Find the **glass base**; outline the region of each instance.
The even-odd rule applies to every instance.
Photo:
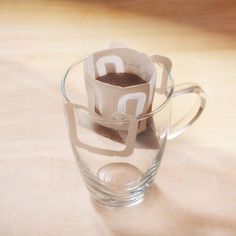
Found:
[[[146,191],[150,185],[146,182],[143,182],[142,179],[143,178],[142,174],[138,168],[131,164],[123,162],[116,162],[114,163],[110,163],[101,167],[100,168],[97,173],[97,177],[101,185],[95,187],[95,185],[92,186],[91,183],[87,186],[92,194],[91,194],[93,202],[99,205],[105,206],[106,207],[119,208],[135,206],[143,201]]]
[[[121,193],[125,191],[133,186],[137,185],[140,181],[142,177],[142,175],[139,169],[133,165],[132,165],[128,163],[124,163],[118,162],[120,163],[111,163],[103,166],[99,169],[97,174],[98,178],[105,186],[105,187],[113,192],[117,193]]]
[[[91,200],[94,205],[94,206],[103,207],[110,209],[120,209],[134,207],[138,205],[144,201],[144,197],[145,197],[144,193],[141,193],[140,196],[135,196],[137,197],[127,201],[119,199],[120,200],[116,200],[110,201],[112,200],[105,201],[101,198],[96,198],[95,195],[90,196]]]
[[[86,179],[86,184],[91,194],[92,199],[94,203],[98,205],[103,206],[110,208],[122,208],[135,206],[143,201],[145,196],[147,192],[151,186],[159,165],[160,163],[158,158],[152,164],[151,168],[143,175],[138,168],[131,164],[123,162],[110,163],[99,168],[97,174],[96,179],[100,181],[97,181],[88,176]]]

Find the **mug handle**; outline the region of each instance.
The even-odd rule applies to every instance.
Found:
[[[193,83],[184,83],[186,84],[181,84],[174,86],[174,91],[172,97],[172,98],[183,95],[188,94],[196,94],[197,98],[195,102],[192,107],[185,116],[181,118],[176,122],[175,123],[170,125],[167,139],[170,140],[178,136],[197,120],[197,119],[200,115],[204,109],[206,104],[206,98],[205,93],[202,88],[198,85]],[[168,80],[172,66],[172,63],[170,59],[166,57],[159,55],[152,55],[150,58],[153,63],[161,64],[165,69],[163,71],[161,82],[161,87],[156,89],[157,93],[165,94],[167,88]]]
[[[178,121],[173,124],[170,125],[169,131],[167,139],[170,140],[176,137],[182,133],[183,132],[196,121],[201,114],[205,107],[206,103],[206,98],[205,93],[202,88],[198,85],[193,83],[186,83],[182,84],[179,84],[174,87],[174,91],[172,97],[174,98],[182,95],[191,94],[196,94],[197,98],[194,103],[192,107],[183,118],[182,116]]]

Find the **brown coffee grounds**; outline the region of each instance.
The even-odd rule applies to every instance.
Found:
[[[128,73],[109,73],[103,76],[97,77],[96,79],[104,83],[108,83],[109,84],[118,86],[123,87],[133,86],[136,85],[140,84],[147,83],[147,82],[138,76],[134,74]]]

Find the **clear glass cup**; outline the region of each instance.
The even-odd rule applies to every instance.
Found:
[[[88,107],[88,99],[85,86],[82,67],[84,59],[79,60],[70,66],[62,82],[61,87],[64,100],[65,113],[69,130],[69,135],[73,152],[76,158],[80,171],[93,200],[103,205],[111,207],[123,207],[136,205],[144,199],[145,194],[150,187],[154,179],[161,161],[167,140],[176,137],[196,120],[204,109],[206,101],[204,92],[201,87],[195,84],[181,84],[174,87],[174,82],[170,75],[171,63],[167,58],[156,55],[151,57],[157,71],[157,85],[151,111],[148,114],[140,115],[137,119],[131,116],[123,114],[114,114],[113,119],[104,119],[98,115],[90,115]],[[172,100],[176,97],[184,94],[194,94],[196,98],[190,110],[186,113],[175,123],[171,125]],[[136,129],[144,124],[146,125],[145,130],[139,134]]]

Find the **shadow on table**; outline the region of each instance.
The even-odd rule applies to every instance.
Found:
[[[146,235],[150,236],[163,235],[199,235],[203,232],[215,232],[218,228],[220,233],[222,229],[227,228],[228,231],[236,232],[236,226],[226,219],[220,219],[211,215],[204,214],[204,215],[195,214],[192,212],[188,212],[170,199],[155,184],[147,194],[145,199],[139,206],[122,209],[113,209],[105,208],[99,205],[93,204],[96,214],[97,221],[101,227],[100,228],[102,234],[104,234],[104,228],[109,231],[107,235],[128,236],[141,236]]]

